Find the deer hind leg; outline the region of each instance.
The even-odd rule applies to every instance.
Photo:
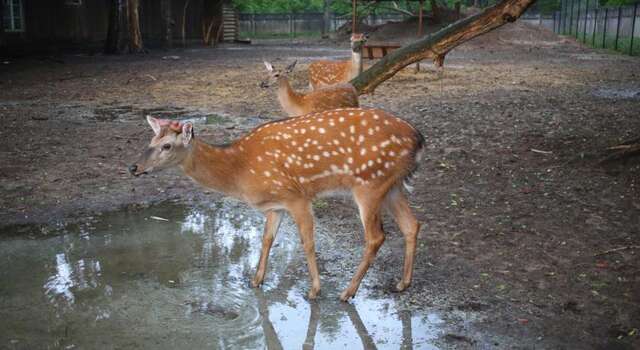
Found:
[[[349,285],[340,295],[340,300],[345,301],[354,296],[361,282],[378,251],[385,239],[381,221],[381,201],[385,194],[380,195],[378,191],[373,191],[370,189],[354,190],[354,198],[358,207],[364,228],[364,234],[365,244],[362,259]]]
[[[266,221],[263,235],[261,252],[259,262],[256,270],[256,274],[252,282],[252,287],[259,287],[263,282],[268,260],[270,250],[280,225],[282,217],[282,212],[280,211],[272,210],[265,213]]]
[[[416,246],[417,236],[420,229],[420,225],[410,209],[407,198],[399,187],[394,187],[389,193],[386,198],[385,203],[395,220],[404,236],[405,242],[405,250],[403,274],[401,279],[396,287],[397,291],[404,291],[411,283]]]
[[[308,295],[309,299],[315,299],[320,291],[320,285],[319,272],[316,260],[314,236],[314,219],[311,208],[311,203],[308,201],[301,201],[288,205],[288,210],[297,226],[307,260],[312,285]]]

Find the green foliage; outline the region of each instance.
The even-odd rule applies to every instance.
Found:
[[[258,14],[267,13],[291,13],[314,12],[322,12],[324,8],[324,0],[233,0],[234,4],[239,11],[245,13],[254,13]],[[337,15],[343,15],[351,13],[352,7],[351,0],[331,0],[331,11]],[[418,3],[414,1],[400,0],[396,2],[399,8],[415,12],[417,11]],[[389,7],[393,6],[391,2],[379,3],[379,7],[374,12],[378,14],[395,12],[392,10],[386,9],[381,7]],[[358,4],[359,14],[373,2],[359,0]],[[442,0],[440,2],[452,3],[458,0]],[[425,1],[425,9],[428,8],[428,1]]]
[[[561,5],[561,1],[559,0],[538,0],[535,4],[535,5],[540,12],[544,14],[549,14],[560,10]]]
[[[616,7],[619,6],[627,6],[635,4],[640,2],[640,0],[599,0],[601,5],[604,6]]]
[[[290,13],[313,12],[322,12],[324,0],[233,0],[233,2],[240,12],[247,13]]]

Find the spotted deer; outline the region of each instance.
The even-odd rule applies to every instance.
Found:
[[[367,39],[367,35],[355,33],[351,37],[351,44],[352,56],[351,60],[339,61],[326,60],[314,61],[309,66],[309,79],[312,89],[316,89],[323,86],[331,85],[348,82],[362,72],[362,53],[363,47]]]
[[[283,110],[290,116],[295,116],[339,108],[348,107],[359,107],[358,95],[354,87],[350,84],[346,83],[323,87],[317,89],[306,94],[294,91],[291,86],[287,75],[293,71],[296,61],[282,70],[275,69],[271,63],[265,61],[264,64],[270,76],[259,85],[266,89],[277,82],[278,88],[277,96]]]
[[[308,298],[315,299],[320,290],[320,281],[314,246],[314,217],[312,211],[312,199],[338,192],[350,193],[354,198],[364,230],[365,245],[362,259],[348,286],[340,295],[340,300],[345,301],[354,296],[365,274],[385,239],[381,221],[382,210],[388,210],[397,222],[405,240],[404,264],[402,276],[396,287],[398,291],[405,290],[411,283],[417,235],[420,227],[409,206],[403,187],[416,168],[424,145],[424,137],[407,122],[384,111],[376,109],[350,108],[313,113],[263,124],[236,141],[225,145],[214,145],[206,143],[195,136],[193,125],[188,122],[175,122],[147,117],[155,135],[137,162],[129,167],[129,171],[135,176],[177,166],[188,176],[205,187],[239,199],[262,211],[266,217],[261,253],[252,286],[258,287],[263,283],[270,249],[279,227],[284,212],[288,212],[296,223],[306,257],[311,281]]]

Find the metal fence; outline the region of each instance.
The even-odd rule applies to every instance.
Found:
[[[554,13],[553,18],[553,28],[556,33],[575,36],[579,40],[594,47],[612,49],[633,55],[640,55],[640,11],[638,2],[634,6],[618,7],[599,7],[596,0],[561,0],[561,10]]]
[[[244,35],[250,36],[287,35],[294,36],[308,34],[320,34],[322,30],[324,21],[322,13],[300,13],[296,14],[292,13],[276,14],[253,14],[241,13],[239,16],[239,24],[240,32]],[[386,14],[384,15],[371,15],[363,19],[363,22],[369,25],[376,25],[385,23],[391,21],[400,21],[407,17],[400,14]],[[337,16],[330,16],[329,31],[334,31],[349,21],[351,17]]]

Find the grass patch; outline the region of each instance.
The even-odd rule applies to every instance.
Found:
[[[263,39],[276,39],[299,38],[321,38],[321,32],[317,31],[304,31],[306,32],[286,33],[272,33],[258,32],[254,34],[250,32],[241,32],[239,36],[240,38]]]
[[[595,36],[591,33],[587,33],[585,38],[582,31],[577,35],[577,40],[593,48],[601,48],[615,51],[635,56],[640,55],[640,37],[633,38],[633,49],[631,52],[631,36],[622,36],[618,37],[617,49],[616,44],[615,35],[608,35],[604,37],[603,33],[596,33]],[[576,37],[575,32],[570,33],[566,32],[560,34]]]

